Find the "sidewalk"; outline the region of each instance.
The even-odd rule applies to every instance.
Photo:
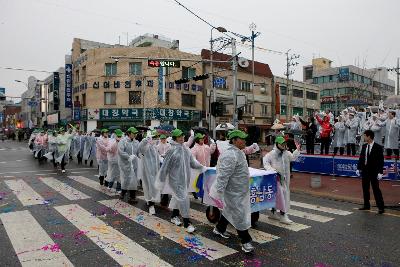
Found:
[[[311,176],[318,176],[318,174],[301,173],[294,172],[290,187],[292,192],[309,194],[315,196],[327,197],[328,198],[345,201],[362,204],[363,200],[361,182],[360,178],[337,177],[320,175],[321,177],[321,188],[311,188]],[[380,186],[386,206],[390,208],[400,209],[400,181],[380,181]],[[256,168],[260,168],[260,160],[250,160],[250,166]],[[375,205],[372,189],[371,187],[371,205]]]

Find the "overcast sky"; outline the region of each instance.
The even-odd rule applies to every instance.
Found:
[[[27,78],[32,75],[42,79],[49,75],[45,73],[7,70],[4,67],[53,71],[64,64],[64,55],[70,53],[73,37],[113,44],[118,43],[118,37],[121,36],[121,43],[126,43],[126,32],[130,39],[145,33],[153,33],[180,40],[180,50],[199,54],[202,48],[209,48],[210,27],[188,12],[172,0],[4,0],[0,0],[0,87],[6,87],[6,95],[17,96],[27,89],[23,85],[13,81],[17,79],[27,82]],[[313,57],[323,56],[332,60],[335,66],[354,64],[370,68],[378,66],[393,67],[396,63],[396,58],[400,56],[400,33],[396,29],[400,24],[400,17],[398,13],[400,6],[399,0],[252,0],[181,0],[179,1],[215,26],[221,26],[244,35],[250,35],[249,24],[253,21],[261,34],[256,40],[256,46],[279,51],[291,50],[301,55],[294,79],[302,80],[302,66],[310,64]],[[254,53],[256,60],[269,64],[274,75],[283,76],[286,62],[284,56],[258,50]],[[242,47],[238,47],[244,56],[251,57],[249,49]]]

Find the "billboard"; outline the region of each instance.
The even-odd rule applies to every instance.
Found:
[[[0,87],[0,94],[6,95],[5,94],[5,88]]]
[[[54,72],[53,75],[53,96],[54,110],[59,110],[60,99],[59,98],[59,93],[60,79],[59,72]]]
[[[72,64],[65,64],[65,108],[72,108]]]
[[[349,81],[350,79],[350,75],[349,68],[339,68],[339,75],[338,80],[341,82]]]

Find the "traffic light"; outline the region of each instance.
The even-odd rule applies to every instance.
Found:
[[[211,105],[211,113],[214,117],[218,117],[223,116],[223,103],[221,102],[212,102]]]
[[[182,84],[190,82],[189,81],[189,79],[185,78],[181,78],[183,79],[175,80],[175,84]]]
[[[238,119],[239,121],[243,119],[243,107],[239,108],[238,107],[237,113],[238,111]]]
[[[203,75],[194,76],[193,79],[195,81],[197,81],[207,79],[209,78],[209,75],[207,74],[205,74]]]

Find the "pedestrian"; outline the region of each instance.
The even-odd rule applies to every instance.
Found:
[[[123,132],[119,129],[116,129],[114,133],[115,134],[115,138],[114,139],[110,139],[108,144],[107,151],[107,156],[108,164],[107,175],[105,181],[105,187],[106,185],[111,192],[112,192],[114,183],[117,182],[117,185],[115,191],[119,194],[121,193],[120,172],[119,166],[118,163],[118,144],[123,136]]]
[[[233,130],[228,135],[230,142],[224,153],[219,158],[217,166],[217,174],[216,179],[210,190],[210,196],[217,199],[222,199],[224,204],[221,216],[217,224],[213,230],[214,234],[226,239],[230,238],[229,233],[225,232],[229,223],[235,227],[241,242],[243,251],[247,253],[254,251],[254,247],[252,244],[252,239],[248,231],[251,226],[251,209],[250,198],[249,179],[250,175],[248,166],[245,155],[243,151],[246,145],[247,134],[239,130]]]
[[[160,203],[160,191],[155,186],[156,177],[158,172],[160,168],[160,157],[158,153],[157,146],[157,131],[148,131],[145,138],[143,138],[139,145],[138,152],[141,158],[142,172],[142,182],[144,197],[148,205],[150,215],[155,215],[155,203]]]
[[[287,150],[287,145],[285,140],[283,136],[278,136],[275,140],[275,146],[271,152],[264,156],[263,162],[265,170],[270,170],[274,171],[278,173],[277,191],[276,200],[276,208],[272,209],[270,217],[272,219],[280,220],[281,223],[287,224],[291,224],[293,223],[289,218],[287,214],[290,208],[290,162],[295,161],[300,154],[300,144],[296,142],[296,150],[292,153]],[[280,211],[280,216],[276,213],[276,209]]]
[[[184,133],[179,129],[174,129],[172,133],[171,149],[167,153],[157,176],[156,183],[156,188],[162,192],[167,183],[172,192],[172,196],[169,207],[174,211],[172,211],[171,222],[179,227],[182,223],[179,217],[180,212],[182,214],[184,227],[188,233],[193,233],[196,229],[191,223],[189,218],[190,202],[188,195],[190,184],[191,172],[191,168],[203,170],[202,172],[206,171],[206,167],[200,164],[192,155],[190,150],[184,143]]]
[[[167,141],[167,136],[163,134],[161,134],[160,137],[160,141],[157,146],[157,150],[159,154],[162,158],[164,158],[167,152],[171,147],[171,146]]]
[[[348,115],[348,119],[345,123],[346,130],[345,133],[345,142],[347,149],[347,156],[351,156],[349,155],[355,156],[356,154],[356,141],[357,131],[359,126],[359,122],[355,117],[355,113],[349,111]]]
[[[308,117],[306,122],[300,118],[299,119],[303,126],[305,126],[306,138],[306,148],[307,154],[309,154],[313,155],[314,153],[314,149],[315,137],[318,130],[316,124],[315,125],[315,120],[313,117]]]
[[[396,112],[394,111],[389,111],[387,120],[381,124],[385,127],[386,131],[385,138],[385,145],[384,145],[386,152],[387,156],[392,156],[393,152],[398,158],[399,154],[399,137],[400,121],[396,117]]]
[[[344,154],[344,137],[346,128],[345,127],[343,116],[339,115],[336,120],[335,124],[334,125],[334,132],[332,145],[334,148],[334,153],[335,157],[339,149],[340,156]]]
[[[201,133],[197,133],[195,136],[195,144],[191,150],[192,153],[195,158],[198,162],[204,166],[209,167],[210,167],[210,162],[211,156],[214,152],[216,148],[216,145],[214,141],[210,137],[211,141],[211,145],[210,146],[204,143],[204,141],[205,135]]]
[[[107,174],[108,166],[107,151],[109,140],[108,135],[109,131],[106,129],[102,129],[101,131],[101,135],[100,137],[96,139],[96,158],[99,168],[99,181],[100,185],[104,185],[104,180]]]
[[[370,210],[370,184],[371,184],[378,209],[378,213],[380,214],[384,213],[384,202],[381,191],[379,187],[379,180],[381,180],[383,176],[384,161],[383,148],[382,146],[374,142],[374,132],[371,130],[366,130],[364,133],[364,139],[366,143],[363,145],[359,159],[356,172],[357,176],[361,175],[362,179],[362,187],[363,191],[364,205],[359,210]]]
[[[331,141],[331,138],[332,126],[330,122],[330,118],[329,115],[325,114],[322,119],[319,117],[317,113],[316,114],[315,116],[317,120],[321,127],[320,139],[321,143],[321,149],[320,154],[329,154],[329,149]]]
[[[138,182],[137,176],[138,166],[138,160],[137,155],[139,144],[139,142],[135,139],[138,131],[135,127],[130,127],[126,132],[127,136],[121,140],[118,144],[118,164],[120,169],[121,185],[121,189],[120,199],[125,201],[125,196],[129,191],[128,203],[133,204],[137,203],[136,197],[136,193]]]

